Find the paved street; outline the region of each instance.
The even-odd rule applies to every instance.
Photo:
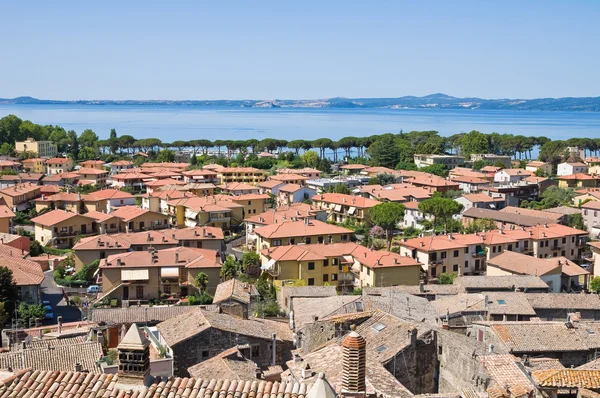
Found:
[[[60,315],[63,317],[63,322],[72,322],[81,320],[81,312],[75,307],[68,306],[63,296],[63,291],[61,287],[57,286],[53,279],[53,275],[51,270],[44,272],[45,277],[42,283],[42,300],[46,300],[49,301],[54,311],[55,319],[45,321],[45,323],[50,324],[56,323],[56,317]]]

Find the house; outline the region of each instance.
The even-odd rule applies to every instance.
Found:
[[[235,196],[249,194],[259,194],[260,190],[257,186],[244,183],[239,183],[235,182],[233,183],[229,183],[223,184],[218,186],[222,193],[231,195]]]
[[[106,211],[106,201],[97,198],[92,195],[84,195],[66,192],[60,192],[56,194],[48,196],[43,195],[39,198],[35,200],[35,207],[38,212],[47,209],[59,209],[69,211],[75,213],[82,213],[86,211]]]
[[[557,165],[557,176],[562,176],[576,174],[586,174],[588,170],[587,164],[580,162],[564,162]]]
[[[333,193],[323,193],[312,197],[313,203],[319,208],[326,210],[328,213],[328,220],[342,223],[349,219],[351,219],[357,222],[364,222],[368,216],[368,210],[373,207],[381,203],[381,202],[374,200],[350,195]]]
[[[159,179],[145,182],[146,192],[150,194],[157,192],[167,186],[170,187],[182,187],[186,185],[186,183],[182,181],[169,178]]]
[[[598,186],[598,181],[600,177],[594,176],[587,174],[581,173],[576,174],[564,175],[558,177],[558,186],[562,188],[594,188]]]
[[[17,288],[17,297],[19,301],[23,301],[32,304],[39,304],[41,301],[41,284],[44,279],[44,274],[40,265],[33,261],[4,253],[0,253],[0,267],[6,267],[12,271],[13,279]]]
[[[53,157],[57,155],[57,145],[51,141],[37,141],[29,136],[25,141],[15,141],[15,153],[35,153],[39,157]]]
[[[0,234],[7,234],[11,232],[12,218],[15,217],[15,213],[11,209],[11,208],[3,204],[0,204]]]
[[[42,183],[44,185],[52,185],[59,186],[72,185],[76,184],[81,175],[73,172],[64,172],[60,173],[51,175],[47,175],[43,178]]]
[[[124,160],[118,160],[120,161],[115,161],[110,163],[110,175],[118,174],[122,173],[127,170],[135,167],[133,162],[132,161]]]
[[[449,169],[459,166],[463,166],[465,163],[465,158],[461,156],[449,155],[423,154],[414,154],[414,162],[418,168],[421,168],[434,165],[441,165],[445,166]]]
[[[470,159],[472,162],[481,161],[494,164],[494,165],[498,164],[502,164],[506,168],[511,168],[511,156],[506,155],[486,154],[471,154]]]
[[[552,164],[547,162],[537,161],[531,161],[526,164],[525,170],[530,172],[535,173],[540,169],[544,176],[551,176],[552,174]]]
[[[302,175],[287,173],[289,174],[277,174],[273,176],[270,177],[270,180],[280,181],[285,183],[288,184],[295,184],[303,186],[307,183],[305,182],[311,178]]]
[[[152,211],[164,214],[168,214],[169,209],[168,202],[172,200],[197,197],[190,192],[183,190],[177,190],[164,190],[149,192],[145,195],[141,197],[141,208]]]
[[[573,205],[577,206],[581,206],[584,202],[589,201],[596,201],[600,200],[600,188],[584,188],[575,190],[575,196],[573,199]]]
[[[282,181],[274,180],[271,179],[257,184],[257,186],[262,194],[268,194],[277,195],[278,193],[279,188],[286,185],[286,183]]]
[[[173,199],[167,202],[168,209],[167,213],[171,218],[171,223],[179,228],[192,227],[200,225],[205,225],[222,228],[228,230],[237,227],[243,220],[245,206],[232,201],[233,196],[223,195],[216,195],[208,197],[186,197],[179,199]]]
[[[524,200],[532,201],[537,200],[539,196],[548,185],[539,181],[544,179],[540,177],[529,177],[524,179],[519,183],[504,183],[492,186],[482,187],[480,192],[493,198],[499,198],[505,202],[506,206],[514,206],[519,207]],[[535,178],[537,181],[529,181],[530,178]],[[554,180],[545,179],[550,183]]]
[[[429,176],[418,176],[409,180],[410,183],[418,187],[422,187],[430,190],[430,192],[439,192],[443,193],[454,190],[459,190],[461,185],[455,182],[438,177],[434,175]]]
[[[403,218],[402,226],[405,228],[413,227],[411,228],[423,229],[424,227],[422,223],[422,220],[433,221],[433,216],[424,214],[420,211],[418,206],[419,202],[412,201],[404,203],[405,209],[404,220]]]
[[[297,203],[302,202],[309,200],[316,195],[316,191],[308,187],[296,184],[287,184],[279,187],[277,197],[278,205],[289,205],[293,203]]]
[[[339,166],[339,168],[343,173],[347,175],[354,174],[359,174],[367,168],[367,166],[360,164],[344,164]]]
[[[501,209],[500,212],[506,213],[517,214],[521,216],[528,216],[540,218],[546,218],[548,221],[539,224],[553,223],[567,225],[569,220],[565,212],[558,210],[555,210],[560,208],[540,210],[510,206],[508,206]],[[570,209],[578,211],[577,209],[569,208]],[[572,211],[567,213],[572,214]]]
[[[475,177],[462,176],[450,177],[451,181],[459,184],[459,189],[467,193],[475,193],[480,191],[484,187],[490,185],[489,180]]]
[[[379,166],[370,166],[372,167],[367,167],[361,171],[361,174],[368,175],[366,176],[373,177],[382,174],[386,174],[391,175],[397,177],[399,176],[399,171],[385,167]]]
[[[600,235],[600,202],[596,201],[591,201],[581,205],[583,219],[589,233],[593,238],[597,239]]]
[[[247,215],[251,215],[263,213],[269,206],[270,195],[264,194],[241,194],[243,195],[233,196],[227,199],[244,207],[244,217]]]
[[[279,365],[283,363],[284,356],[292,347],[292,334],[287,324],[264,319],[252,318],[245,319],[225,314],[203,310],[197,307],[181,315],[157,324],[158,340],[173,354],[174,362],[174,374],[188,376],[187,369],[212,358],[231,348],[233,340],[239,348],[244,357],[250,359],[259,366]]]
[[[265,180],[265,171],[251,167],[219,167],[214,170],[216,172],[221,184],[238,183],[243,183],[252,185],[256,185]]]
[[[97,232],[97,226],[95,220],[87,216],[63,210],[52,210],[30,220],[34,223],[35,239],[45,246],[53,246],[59,248],[68,248],[72,247],[77,239],[82,236],[95,235]]]
[[[590,272],[591,270],[592,277],[595,277],[600,276],[600,242],[587,242],[587,246],[588,244],[590,251],[591,249],[592,256],[591,258],[592,262]]]
[[[104,166],[105,162],[101,160],[87,160],[79,163],[80,168],[90,168],[105,171]]]
[[[263,158],[276,159],[277,157],[278,156],[272,153],[263,151],[263,152],[258,153],[257,156],[259,158]]]
[[[547,293],[531,293],[526,295],[526,299],[535,311],[537,316],[542,320],[553,321],[557,321],[562,320],[567,322],[569,313],[578,313],[578,318],[582,321],[594,321],[599,319],[600,315],[600,297],[595,294]]]
[[[46,159],[38,158],[32,158],[30,159],[26,159],[22,161],[23,168],[29,172],[34,173],[45,173],[47,169],[46,166]]]
[[[119,230],[125,232],[135,232],[158,229],[168,228],[169,226],[168,216],[161,213],[151,211],[135,206],[122,206],[113,210],[110,214],[121,219],[121,225],[119,226]]]
[[[527,293],[517,292],[487,292],[483,293],[462,293],[455,295],[449,295],[438,297],[431,302],[432,307],[437,310],[440,319],[444,319],[445,324],[453,328],[464,328],[474,320],[511,321],[529,321],[531,317],[535,317],[536,313],[526,298]]]
[[[111,179],[112,179],[112,187],[117,189],[122,188],[129,188],[135,191],[142,191],[145,187],[145,182],[153,180],[153,179],[150,175],[137,172],[128,172],[126,169],[125,172],[113,175]]]
[[[72,171],[74,167],[73,159],[69,158],[51,158],[46,161],[46,165],[47,169],[46,174],[51,175],[63,173]]]
[[[147,302],[152,299],[158,299],[171,297],[176,298],[187,296],[196,290],[194,283],[195,278],[200,272],[204,272],[208,278],[208,284],[207,291],[213,295],[219,280],[219,273],[222,265],[220,256],[215,250],[181,247],[166,249],[158,250],[151,248],[145,251],[133,251],[111,255],[100,261],[101,278],[104,295],[123,301],[136,301]]]
[[[326,284],[337,287],[339,291],[350,291],[354,289],[372,286],[418,285],[421,267],[419,263],[412,258],[385,251],[372,251],[360,245],[353,243],[339,243],[324,245],[316,244],[277,246],[261,251],[263,265],[263,269],[274,281],[297,280],[302,280],[309,286],[322,286]]]
[[[487,275],[491,276],[514,275],[512,274],[523,275],[530,275],[539,276],[543,281],[547,283],[552,292],[561,292],[561,278],[562,266],[555,260],[550,260],[538,258],[515,252],[505,251],[487,261]]]
[[[320,178],[321,174],[321,171],[313,168],[306,167],[304,168],[299,169],[281,168],[276,170],[276,174],[295,174],[312,179]]]
[[[183,181],[187,183],[203,183],[218,184],[219,182],[216,172],[210,170],[200,169],[196,169],[194,170],[186,171],[182,173]]]
[[[133,206],[136,204],[136,200],[134,196],[130,193],[115,189],[104,189],[93,192],[92,196],[100,200],[106,200],[106,211],[110,212],[114,209],[123,206]]]
[[[480,236],[473,234],[451,234],[447,235],[427,236],[403,240],[400,244],[400,254],[414,259],[421,264],[428,278],[435,279],[442,273],[447,274],[455,273],[457,275],[480,275],[485,272],[486,262],[486,255],[485,244]]]
[[[353,193],[357,195],[384,202],[396,202],[403,203],[413,201],[419,202],[431,197],[433,193],[431,189],[422,187],[418,187],[408,183],[402,183],[400,184],[391,184],[384,187],[378,186],[365,186],[355,189]]]
[[[499,183],[510,184],[514,184],[518,183],[524,179],[534,174],[524,169],[503,169],[499,171],[494,175],[494,182]]]
[[[268,225],[263,227],[255,228],[253,232],[257,238],[255,243],[257,254],[262,250],[277,246],[318,243],[322,244],[327,243],[331,243],[348,242],[353,234],[352,230],[316,220],[306,219],[299,221],[288,221],[281,223]]]
[[[108,173],[105,169],[89,168],[81,168],[75,172],[80,176],[78,180],[78,185],[95,185],[96,187],[103,188],[106,184]]]
[[[44,174],[38,173],[18,173],[20,174],[12,175],[8,174],[0,177],[0,189],[7,188],[19,184],[30,183],[36,185],[41,185],[42,179],[44,178]]]
[[[250,310],[250,306],[252,298],[258,296],[256,288],[248,283],[233,278],[219,284],[216,289],[212,304],[219,306],[219,312],[245,319],[248,319]]]
[[[463,291],[467,293],[494,292],[511,292],[516,291],[528,293],[549,293],[549,286],[538,276],[526,275],[514,275],[494,276],[483,275],[479,276],[460,276],[456,278],[454,283]]]
[[[470,194],[464,194],[454,200],[463,205],[463,213],[468,210],[472,208],[481,209],[487,209],[496,210],[502,208],[504,205],[504,201],[500,198],[493,198],[487,195],[483,194],[474,193]]]
[[[347,176],[332,178],[322,178],[314,179],[306,181],[306,185],[310,188],[315,190],[319,193],[327,192],[332,189],[341,184],[351,189],[358,186],[368,183],[369,177],[358,175],[351,175]]]
[[[287,285],[283,280],[280,287],[277,292],[277,300],[283,311],[287,314],[294,310],[293,304],[295,299],[309,298],[318,299],[316,298],[338,297],[336,286],[326,285],[328,286],[296,286],[288,284]]]
[[[33,200],[41,196],[40,186],[29,183],[25,183],[21,184],[16,184],[8,188],[0,189],[0,198],[4,199],[4,203],[13,211],[23,211],[31,207]]]
[[[225,251],[225,247],[223,229],[209,226],[199,226],[182,229],[169,229],[158,231],[168,239],[172,239],[176,240],[178,245],[185,247],[200,248],[214,250],[220,253]]]
[[[584,159],[585,163],[588,167],[587,173],[592,174],[600,174],[600,157],[594,156],[590,156]]]

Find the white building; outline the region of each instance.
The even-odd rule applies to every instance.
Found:
[[[557,168],[557,176],[561,176],[582,173],[587,173],[588,167],[585,163],[577,162],[565,162],[559,164]]]

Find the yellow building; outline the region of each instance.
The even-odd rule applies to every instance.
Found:
[[[122,220],[118,231],[125,232],[135,232],[168,228],[169,226],[168,216],[158,212],[151,211],[135,206],[123,206],[117,208],[110,213],[110,215],[115,216]]]
[[[173,224],[180,228],[203,226],[207,226],[218,227],[228,231],[232,227],[242,223],[244,216],[244,206],[231,201],[232,196],[224,195],[216,195],[208,197],[197,197],[172,200],[168,202],[168,214],[171,218]]]
[[[46,161],[45,159],[37,158],[33,158],[31,159],[26,159],[22,161],[23,168],[29,172],[34,173],[45,173],[46,171]]]
[[[40,157],[52,157],[57,155],[57,145],[50,141],[36,141],[32,138],[28,138],[24,141],[20,142],[15,142],[15,152],[20,153],[36,153]]]
[[[86,216],[63,210],[52,210],[30,220],[34,223],[35,239],[43,245],[48,246],[53,246],[59,248],[68,248],[72,247],[77,237],[92,235],[96,234],[96,222],[91,218]]]
[[[336,286],[339,291],[347,291],[357,288],[403,285],[418,285],[420,280],[421,264],[412,258],[387,251],[373,251],[354,243],[339,243],[326,245],[319,244],[301,245],[293,245],[274,247],[261,251],[262,267],[272,280],[276,281],[295,280],[301,280],[310,286],[318,286],[329,285]]]
[[[256,252],[272,247],[301,244],[313,244],[311,243],[326,244],[348,242],[353,234],[352,230],[323,222],[306,218],[301,221],[296,221],[292,220],[281,223],[277,223],[254,229],[254,233],[256,237]]]
[[[593,176],[588,174],[580,173],[575,174],[558,176],[558,187],[565,188],[593,188],[597,187],[599,177]]]
[[[222,167],[214,169],[221,184],[236,183],[246,183],[252,185],[256,185],[261,182],[265,181],[266,175],[265,171],[250,167]]]
[[[103,188],[106,184],[108,173],[109,172],[103,169],[91,168],[81,168],[75,172],[80,176],[78,182],[79,185],[94,185],[99,188]]]
[[[265,194],[245,194],[247,195],[234,196],[230,199],[235,203],[244,206],[244,217],[248,217],[255,214],[259,214],[265,212],[268,208],[268,200],[270,199],[269,195]]]
[[[194,285],[194,279],[200,272],[204,272],[208,278],[207,292],[213,295],[220,280],[221,258],[215,250],[179,247],[169,249],[149,251],[136,251],[111,255],[101,261],[100,265],[102,286],[104,296],[125,300],[133,300],[146,302],[151,299],[180,298],[194,293],[198,290]]]
[[[326,193],[312,196],[313,203],[319,208],[328,211],[328,220],[334,221],[340,223],[344,222],[350,218],[358,222],[363,222],[368,218],[368,209],[382,203],[379,201],[359,196],[355,196],[343,194],[331,193]]]
[[[15,215],[11,209],[8,206],[4,205],[0,205],[0,233],[11,233],[10,228],[12,220],[12,219]]]

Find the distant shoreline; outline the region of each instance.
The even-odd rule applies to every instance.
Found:
[[[335,98],[308,100],[71,100],[48,100],[29,97],[21,97],[9,99],[0,98],[0,104],[5,105],[82,105],[99,106],[103,105],[118,106],[168,106],[191,107],[218,107],[274,109],[278,108],[321,109],[395,109],[420,110],[424,109],[445,110],[486,110],[539,111],[594,112],[600,112],[600,97],[581,97],[522,99],[499,99],[459,98],[441,94],[434,94],[429,96],[419,97],[408,96],[395,98]]]

